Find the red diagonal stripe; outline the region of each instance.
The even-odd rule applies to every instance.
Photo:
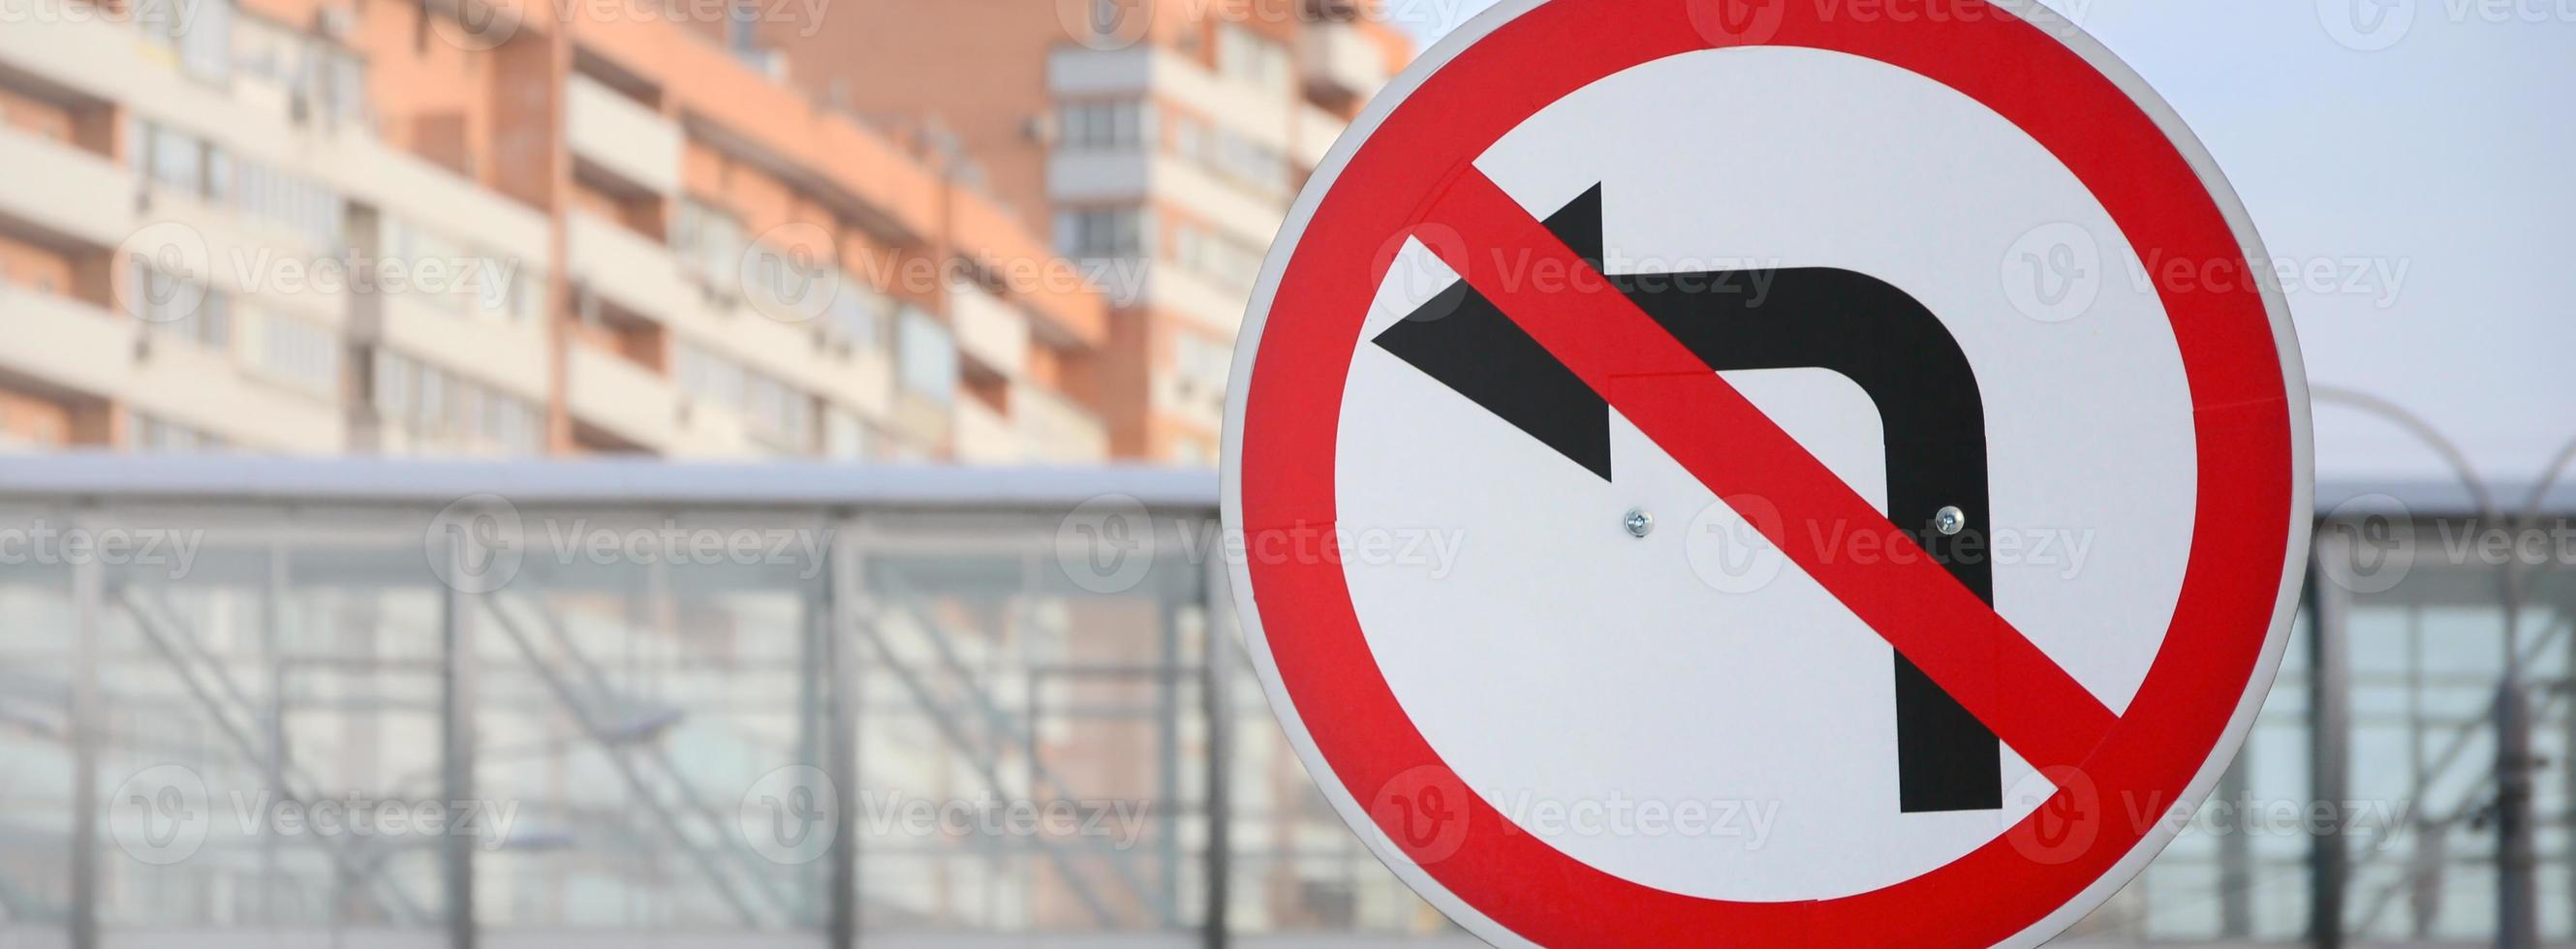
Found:
[[[2118,721],[2117,716],[1727,382],[1600,276],[1480,171],[1470,168],[1441,195],[1424,222],[1454,229],[1464,240],[1425,236],[1425,244],[1721,499],[1757,496],[1779,509],[1780,518],[1748,517],[1768,539],[2035,767],[2078,766]],[[1856,559],[1826,544],[1874,532],[1880,555]]]

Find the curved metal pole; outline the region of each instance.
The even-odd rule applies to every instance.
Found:
[[[2428,445],[2451,467],[2455,476],[2469,492],[2480,514],[2492,521],[2500,518],[2501,513],[2485,483],[2476,473],[2463,450],[2426,420],[2393,402],[2365,392],[2332,386],[2316,386],[2311,389],[2311,401],[2318,403],[2335,403],[2358,409],[2396,424]]]
[[[2531,817],[2532,765],[2528,694],[2519,659],[2520,568],[2510,559],[2498,578],[2503,630],[2502,663],[2494,706],[2497,738],[2495,773],[2498,840],[2498,946],[2511,947],[2535,946],[2538,936],[2536,877],[2537,861]],[[2312,389],[2312,399],[2353,406],[2395,423],[2429,445],[2450,465],[2477,505],[2482,523],[2516,533],[2525,511],[2506,518],[2460,448],[2422,418],[2396,404],[2367,393],[2332,387]],[[2547,487],[2576,445],[2569,446],[2533,493],[2533,508],[2545,497]]]
[[[2571,438],[2555,454],[2542,471],[2513,523],[2514,536],[2518,539],[2523,525],[2537,518],[2545,505],[2548,493],[2572,462],[2576,462],[2576,438]],[[2513,557],[2508,560],[2505,570],[2509,614],[2518,617],[2520,602],[2525,593],[2524,578],[2527,567],[2520,560],[2518,543]],[[2576,755],[2568,755],[2567,772],[2570,787],[2576,787]],[[2576,735],[2576,706],[2571,706],[2568,728],[2571,735]],[[2576,669],[2570,669],[2571,675],[2576,675]]]

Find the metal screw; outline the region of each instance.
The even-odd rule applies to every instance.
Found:
[[[1654,519],[1652,515],[1641,508],[1632,509],[1625,515],[1623,523],[1628,533],[1637,538],[1644,538],[1650,534],[1654,525]]]
[[[1933,526],[1941,535],[1954,536],[1962,532],[1966,525],[1966,517],[1963,511],[1955,506],[1945,506],[1936,513]]]

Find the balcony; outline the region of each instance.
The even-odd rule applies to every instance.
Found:
[[[442,366],[458,370],[524,398],[542,401],[548,394],[548,343],[544,320],[534,319],[511,323],[455,310],[413,295],[387,293],[368,298],[382,315],[376,329],[382,339],[396,348]]]
[[[668,322],[677,306],[697,306],[703,291],[683,277],[677,259],[660,243],[592,213],[576,210],[567,215],[567,263],[571,277],[590,291],[635,314],[659,322]]]
[[[1346,23],[1317,24],[1302,32],[1299,41],[1299,59],[1308,91],[1317,98],[1329,102],[1354,103],[1367,100],[1389,81],[1385,52],[1360,32],[1359,27]]]
[[[680,187],[682,135],[677,124],[646,106],[587,76],[573,75],[566,86],[566,135],[576,158],[641,190],[664,195],[676,193]]]
[[[955,458],[963,464],[1011,464],[1021,461],[1021,446],[1019,437],[1008,419],[978,399],[961,393],[954,401],[952,436]]]
[[[1287,214],[1287,196],[1265,197],[1220,177],[1198,165],[1172,156],[1136,149],[1122,150],[1065,150],[1052,153],[1048,160],[1048,194],[1058,202],[1104,204],[1150,202],[1181,208],[1254,246],[1266,246]]]
[[[234,352],[145,333],[137,348],[129,383],[113,392],[116,398],[137,411],[218,436],[228,444],[255,451],[302,455],[334,455],[346,452],[348,432],[343,406],[336,400],[274,384],[247,374]]]
[[[1148,43],[1118,50],[1095,50],[1076,46],[1060,47],[1051,52],[1048,63],[1049,92],[1057,99],[1130,97],[1165,100],[1227,123],[1228,127],[1266,145],[1284,149],[1290,144],[1285,136],[1289,123],[1289,103],[1278,91],[1226,78],[1169,49]]]
[[[355,200],[364,200],[417,226],[443,235],[472,238],[483,250],[519,260],[522,276],[541,283],[549,261],[551,234],[545,214],[420,157],[369,138],[345,137],[331,141],[338,167],[330,177]]]
[[[980,288],[962,283],[951,286],[950,307],[952,325],[960,351],[996,374],[1007,377],[1018,376],[1026,364],[1030,339],[1030,324],[1022,313]]]
[[[0,284],[0,318],[9,328],[10,345],[0,347],[0,371],[35,379],[57,388],[89,396],[107,397],[122,393],[133,377],[136,335],[140,324],[79,300],[31,291],[20,286]]]
[[[1319,166],[1331,148],[1348,128],[1348,123],[1338,115],[1309,103],[1301,103],[1297,110],[1292,146],[1287,153],[1290,159],[1302,169],[1310,170]]]
[[[68,16],[67,11],[89,11],[97,8],[67,5],[46,8],[53,16],[21,16],[0,32],[0,65],[41,78],[46,82],[98,100],[158,103],[148,93],[160,89],[169,71],[148,69],[145,51],[151,48],[140,32],[108,15]]]
[[[1174,264],[1162,263],[1153,270],[1143,298],[1146,306],[1187,319],[1205,329],[1231,337],[1239,331],[1249,300],[1242,290],[1229,288],[1218,281]]]
[[[140,323],[77,299],[0,287],[0,316],[11,328],[9,346],[0,347],[0,372],[35,380],[53,389],[121,402],[137,410],[219,436],[231,443],[257,450],[296,454],[326,454],[345,450],[345,429],[337,404],[249,377],[229,352],[144,332]]]
[[[572,343],[567,350],[567,411],[579,422],[655,453],[668,453],[675,439],[681,416],[679,396],[671,380],[619,356],[582,343]]]
[[[1095,464],[1107,458],[1109,442],[1106,426],[1098,416],[1057,392],[1026,383],[1014,386],[1011,396],[1012,420],[1028,462],[1047,464]]]
[[[0,189],[0,216],[16,219],[52,237],[98,247],[114,247],[133,233],[135,184],[130,176],[107,158],[65,143],[0,125],[0,166],[10,169],[10,186]]]

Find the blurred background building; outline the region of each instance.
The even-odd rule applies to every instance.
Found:
[[[1102,294],[1050,251],[1043,232],[957,179],[922,143],[890,136],[787,87],[776,59],[743,55],[652,9],[606,4],[461,9],[421,4],[148,0],[135,10],[50,5],[0,38],[0,157],[12,171],[0,248],[17,343],[5,358],[6,431],[26,445],[320,454],[509,456],[638,453],[670,457],[952,458],[989,463],[1099,461],[1110,451],[1100,406],[1111,338]]]
[[[1326,148],[1418,45],[1483,4],[1214,0],[40,0],[0,21],[0,442],[0,792],[0,946],[1413,945],[1465,941],[1372,859],[1312,788],[1234,647],[1211,464],[1236,326],[1270,234]],[[2544,276],[2575,242],[2576,200],[2555,165],[2576,127],[2516,92],[2576,84],[2569,18],[2532,6],[2499,21],[2458,5],[2268,4],[2059,2],[2150,77],[2212,146],[2283,260],[2377,273],[2381,282],[2292,293],[2320,399],[2319,568],[2278,688],[2220,793],[2157,864],[2069,938],[2104,943],[2457,945],[2575,943],[2576,554],[2557,542],[2576,495],[2559,482],[2576,394],[2555,367],[2576,337]],[[493,806],[443,831],[363,835],[291,824],[430,801]]]
[[[820,17],[768,17],[736,39],[783,60],[791,80],[818,97],[907,128],[921,128],[972,157],[974,179],[1091,272],[1107,274],[1114,311],[1102,391],[1116,455],[1203,466],[1215,464],[1227,372],[1237,328],[1264,255],[1294,196],[1357,111],[1412,55],[1413,39],[1347,0],[1138,0],[1048,3],[984,0],[932,4],[873,1],[836,6]]]

